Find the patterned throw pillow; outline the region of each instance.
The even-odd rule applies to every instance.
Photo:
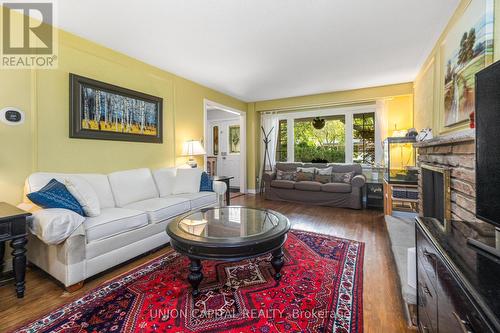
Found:
[[[329,168],[324,168],[320,169],[316,168],[314,177],[314,181],[319,182],[323,184],[328,183],[330,183],[332,179],[332,167],[327,167]]]
[[[350,184],[352,179],[354,176],[354,172],[340,173],[333,172],[332,175],[332,182],[339,183],[345,183]]]
[[[295,181],[296,179],[296,171],[287,171],[277,170],[276,175],[276,179],[279,180],[284,180]]]
[[[213,192],[213,179],[205,172],[203,172],[201,176],[200,185],[200,192]]]
[[[52,179],[48,184],[38,191],[27,194],[27,197],[34,203],[39,206],[43,208],[61,208],[70,210],[75,212],[80,215],[85,216],[85,214],[82,207],[79,203],[75,198],[68,190],[65,185],[59,182],[55,179]]]
[[[298,167],[297,170],[296,176],[296,180],[297,182],[304,181],[313,181],[315,172],[315,168],[308,168]]]

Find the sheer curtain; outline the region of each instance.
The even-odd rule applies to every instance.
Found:
[[[376,101],[376,117],[375,122],[376,126],[375,149],[375,160],[377,164],[383,163],[383,142],[388,135],[388,117],[387,100],[381,99]]]
[[[265,169],[272,169],[276,162],[276,154],[277,140],[279,127],[279,123],[278,114],[275,112],[268,112],[261,115],[261,125],[267,135],[271,131],[269,137],[270,143],[269,141],[268,149],[271,165],[269,165],[269,160],[265,160],[264,152],[265,154],[264,134],[261,129],[260,133],[261,141],[261,167],[266,163]]]

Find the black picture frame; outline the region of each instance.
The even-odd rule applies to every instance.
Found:
[[[163,143],[163,99],[158,97],[110,84],[74,74],[70,72],[69,77],[70,100],[69,111],[69,138],[103,140],[124,141],[154,143]],[[92,120],[94,125],[99,127],[92,129],[89,119],[88,104],[92,97],[82,95],[87,94],[92,94],[93,91],[99,91],[98,98],[93,95],[93,112],[97,114],[96,100],[103,101],[100,94],[104,93],[104,101],[108,104],[104,108],[109,107],[109,98],[117,102],[112,106],[114,108],[126,105],[124,109],[116,110],[114,116],[115,130],[101,130],[102,116],[107,118],[107,114],[101,115],[101,111],[99,111],[99,121]],[[141,106],[142,104],[142,121],[140,127],[142,133],[129,133],[140,125],[132,119],[136,118],[138,109],[130,108],[128,103]],[[150,119],[155,119],[149,122],[149,127],[145,126],[145,112],[147,112]],[[123,121],[125,114],[125,109],[128,120],[124,128]],[[153,134],[143,134],[146,128]],[[89,128],[84,128],[84,121],[86,121]],[[121,115],[119,124],[118,122],[118,111]],[[113,127],[113,122],[110,123],[106,121],[105,126],[109,124]],[[84,108],[87,107],[86,113],[88,114],[84,115]],[[117,131],[119,125],[122,131]],[[84,105],[84,98],[88,105]]]

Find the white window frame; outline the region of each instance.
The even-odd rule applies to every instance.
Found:
[[[377,114],[378,110],[375,104],[368,104],[370,105],[365,105],[349,107],[335,107],[312,110],[282,113],[278,114],[278,120],[287,120],[287,162],[295,162],[294,149],[294,121],[298,119],[316,117],[324,117],[341,115],[345,116],[345,163],[353,163],[353,153],[354,149],[353,142],[353,117],[355,114],[366,113],[375,113],[375,163],[380,163],[382,159],[382,148],[381,143],[382,123],[378,121]]]

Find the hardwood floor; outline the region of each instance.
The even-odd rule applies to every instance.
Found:
[[[364,275],[363,289],[364,315],[364,332],[398,333],[403,332],[415,332],[407,327],[403,311],[403,304],[400,294],[395,265],[391,254],[387,232],[381,211],[363,210],[359,211],[335,208],[311,206],[263,200],[258,196],[251,196],[247,195],[233,198],[231,204],[259,207],[264,207],[276,210],[286,215],[292,223],[292,228],[338,236],[365,242]],[[71,294],[67,293],[56,281],[37,268],[29,268],[27,274],[27,286],[25,299],[17,300],[12,284],[0,287],[0,332],[8,331],[27,321],[32,320],[98,286],[102,283],[164,253],[167,249],[161,249],[153,253],[128,263],[87,281],[82,289]]]

